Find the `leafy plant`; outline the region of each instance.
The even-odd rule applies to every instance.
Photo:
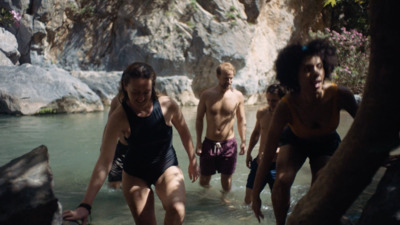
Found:
[[[197,10],[197,1],[195,0],[190,0],[190,4],[193,9],[196,10]]]
[[[227,11],[225,15],[228,20],[230,21],[232,26],[238,25],[237,24],[237,18],[241,19],[241,16],[236,7],[232,5],[231,5],[229,9],[229,11]]]
[[[337,83],[348,87],[356,94],[362,93],[364,87],[369,65],[370,49],[370,42],[369,37],[365,36],[361,33],[354,29],[349,31],[344,27],[342,27],[340,33],[334,30],[327,28],[323,31],[318,31],[316,32],[310,31],[308,35],[312,38],[326,38],[336,47],[339,64],[332,73],[332,80]]]
[[[50,114],[54,114],[57,113],[57,110],[50,108],[41,108],[38,113],[40,115]]]

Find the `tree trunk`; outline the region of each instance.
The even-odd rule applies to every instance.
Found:
[[[301,224],[312,225],[320,225],[339,224],[340,218],[357,198],[366,186],[370,183],[373,176],[388,156],[389,152],[399,145],[400,113],[400,99],[399,93],[400,77],[398,65],[400,64],[400,45],[397,33],[400,28],[398,21],[398,15],[400,8],[396,1],[386,0],[371,0],[370,4],[371,32],[371,52],[369,72],[362,102],[351,128],[336,152],[322,170],[320,175],[307,194],[297,203],[286,224],[293,225]]]

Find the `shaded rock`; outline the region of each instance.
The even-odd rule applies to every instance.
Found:
[[[247,21],[251,23],[256,23],[262,7],[262,5],[265,0],[240,0],[238,1],[245,5],[245,10],[247,17]]]
[[[20,66],[0,66],[0,113],[15,114],[21,114],[28,115],[42,113],[60,113],[83,112],[102,111],[104,108],[99,97],[85,84],[78,79],[72,76],[66,71],[55,67],[49,68],[43,68],[28,64],[24,64]]]
[[[5,225],[25,224],[34,225],[54,225],[61,224],[61,208],[53,192],[53,176],[49,166],[49,160],[47,147],[42,145],[22,156],[11,161],[0,168],[0,224]]]
[[[392,163],[388,166],[386,171],[379,184],[374,195],[370,199],[365,207],[361,216],[356,225],[374,225],[379,224],[392,225],[396,225],[400,224],[400,204],[398,201],[400,198],[400,161],[398,158],[397,161]]]

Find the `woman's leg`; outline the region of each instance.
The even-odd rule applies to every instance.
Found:
[[[164,222],[165,225],[178,225],[183,224],[185,213],[186,194],[184,182],[184,177],[180,168],[176,166],[172,166],[167,169],[157,181],[155,185],[155,190],[161,201],[166,212]]]
[[[332,156],[321,156],[317,157],[310,159],[310,166],[312,174],[312,184],[314,183],[318,176],[320,171],[326,164],[330,158]]]
[[[287,215],[290,205],[290,190],[293,183],[295,179],[296,174],[303,164],[306,158],[306,157],[290,145],[280,146],[280,149],[277,159],[277,165],[276,178],[275,182],[273,186],[272,195],[272,201],[277,225],[284,225],[286,220]]]
[[[126,201],[130,209],[136,224],[139,225],[145,224],[152,225],[157,225],[156,221],[154,209],[154,194],[152,190],[145,181],[139,178],[131,176],[123,172],[123,179],[122,188],[124,195]]]

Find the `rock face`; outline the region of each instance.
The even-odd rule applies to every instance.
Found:
[[[81,112],[86,112],[99,111],[103,110],[103,105],[99,97],[85,84],[78,79],[72,76],[64,70],[57,68],[43,68],[29,64],[24,64],[20,66],[4,66],[0,67],[0,112],[5,113],[21,114],[28,115],[42,113],[52,113]]]
[[[62,223],[61,214],[61,208],[53,192],[52,175],[49,165],[48,151],[46,146],[39,146],[39,147],[24,155],[11,161],[0,168],[0,224],[5,225],[25,224],[34,225],[56,225]]]
[[[216,68],[221,62],[229,61],[236,67],[237,73],[232,86],[243,92],[246,104],[254,104],[259,100],[268,85],[273,82],[274,72],[273,66],[278,51],[289,42],[299,41],[306,36],[309,28],[321,28],[323,24],[322,11],[322,1],[306,0],[302,1],[292,0],[267,1],[263,0],[198,0],[194,1],[180,0],[129,0],[123,1],[117,0],[101,1],[67,0],[31,1],[8,0],[0,2],[0,6],[20,12],[22,16],[19,26],[5,28],[16,36],[20,57],[16,57],[19,64],[29,63],[43,67],[58,67],[68,71],[85,71],[76,76],[92,89],[104,79],[90,80],[93,76],[88,76],[87,71],[95,71],[101,76],[109,73],[104,71],[122,71],[135,60],[148,63],[154,68],[158,76],[169,84],[182,82],[184,77],[192,86],[188,89],[184,88],[181,94],[178,87],[168,91],[166,87],[157,87],[162,91],[174,95],[181,105],[196,104],[196,99],[203,90],[216,84]],[[107,87],[103,83],[100,89],[93,89],[106,105],[115,91],[103,92]],[[4,65],[11,65],[0,52],[0,62]],[[15,64],[15,57],[6,56]]]

